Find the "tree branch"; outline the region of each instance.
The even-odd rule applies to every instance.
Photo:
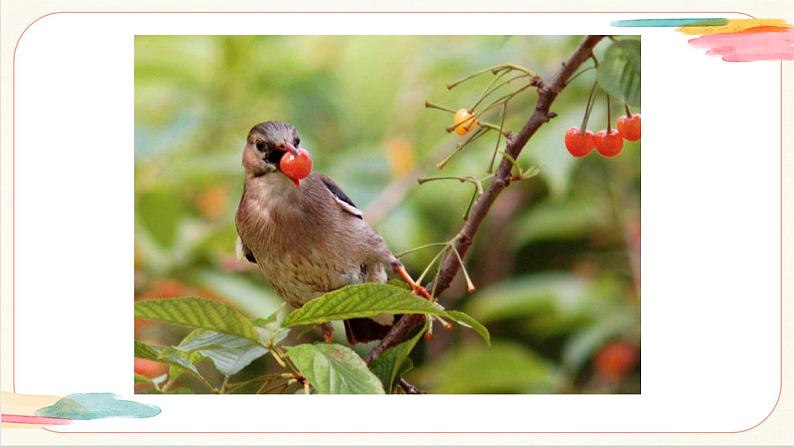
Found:
[[[568,81],[576,71],[592,54],[593,49],[605,36],[587,36],[584,40],[548,83],[538,82],[538,97],[534,111],[518,134],[513,135],[508,140],[505,152],[516,161],[528,141],[542,125],[549,121],[554,115],[550,110],[551,104],[566,86]],[[503,157],[498,167],[496,175],[485,191],[476,201],[472,207],[469,218],[459,232],[454,244],[461,257],[465,257],[473,242],[474,238],[494,201],[509,184],[513,165],[509,158]],[[425,318],[417,313],[403,316],[377,346],[364,358],[368,364],[377,358],[387,349],[400,343],[416,325]],[[455,253],[451,250],[443,261],[436,283],[426,286],[430,290],[435,289],[436,296],[446,290],[460,270],[460,264]]]

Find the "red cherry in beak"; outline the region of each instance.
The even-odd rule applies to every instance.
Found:
[[[295,152],[289,151],[282,157],[279,165],[281,170],[286,176],[292,180],[296,187],[300,187],[300,180],[306,177],[311,173],[312,167],[312,161],[310,153],[306,150],[302,148],[294,148]]]

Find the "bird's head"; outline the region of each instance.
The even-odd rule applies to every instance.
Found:
[[[243,154],[243,164],[246,174],[255,177],[278,171],[281,158],[288,152],[295,154],[300,143],[300,138],[298,132],[292,124],[279,121],[267,121],[256,125],[249,132]]]

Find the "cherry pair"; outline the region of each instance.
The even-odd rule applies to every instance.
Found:
[[[573,156],[578,158],[587,155],[594,147],[602,156],[609,157],[613,157],[617,155],[622,151],[623,145],[623,139],[631,141],[638,141],[641,136],[641,116],[638,114],[620,116],[617,122],[617,129],[603,130],[594,133],[588,130],[583,132],[579,127],[572,127],[568,129],[565,135],[565,144],[567,149]]]

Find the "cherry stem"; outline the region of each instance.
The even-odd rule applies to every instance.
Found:
[[[607,135],[611,134],[611,99],[609,95],[607,93]]]
[[[501,142],[502,133],[500,132],[497,138],[496,144],[491,158],[487,172],[489,174],[493,173],[494,166],[496,155],[499,149],[499,146]],[[501,112],[500,129],[504,129],[504,124],[507,107],[508,102],[504,102]],[[468,210],[466,214],[468,216]]]
[[[473,73],[459,80],[447,85],[447,88],[450,90],[464,82],[481,74],[491,72],[491,74],[496,75],[503,71],[519,71],[527,74],[531,76],[536,76],[533,71],[521,66],[510,64],[503,64],[486,68]]]
[[[478,196],[478,192],[475,188],[475,190],[473,190],[472,196],[469,202],[466,210],[463,216],[463,220],[466,221],[468,220],[472,207],[474,203]]]
[[[473,124],[477,118],[476,114],[471,113],[471,111],[467,110],[471,114],[468,117],[453,125],[446,128],[446,131],[449,133],[453,131],[459,127],[463,126],[464,128]],[[470,127],[467,131],[472,129]]]
[[[533,86],[531,82],[511,92],[500,97],[492,102],[483,109],[480,113],[482,115],[499,105],[510,100],[517,95],[523,91]]]
[[[596,68],[596,66],[595,65],[581,70],[572,76],[566,83],[566,85],[570,84],[573,80],[582,74],[588,71],[592,70]]]
[[[482,127],[485,128],[498,131],[503,135],[506,137],[508,136],[509,132],[501,128],[501,127],[489,122],[487,122],[480,120],[478,124]]]
[[[513,81],[530,76],[530,75],[525,73],[520,75],[519,75],[506,80],[499,84],[493,87],[488,91],[484,92],[482,96],[479,98],[471,109],[473,111],[480,105],[484,99],[492,94],[498,90],[502,87],[509,84]]]
[[[469,110],[474,111],[481,102],[489,95],[498,89],[504,84],[494,87],[499,80],[510,71],[503,71],[495,76],[489,84],[483,91],[480,96],[474,104]],[[520,76],[526,76],[525,74]]]
[[[463,142],[458,144],[455,150],[450,154],[442,160],[436,164],[436,168],[440,170],[444,168],[452,159],[456,155],[460,152],[469,144],[477,140],[481,136],[487,133],[491,128],[479,127],[474,133]]]
[[[629,108],[627,104],[624,103],[625,110],[628,117],[631,117],[632,115]]]
[[[582,123],[580,129],[580,134],[584,134],[586,129],[586,128],[594,102],[594,98],[596,89],[599,83],[594,82],[588,97],[586,108]]]
[[[448,242],[438,242],[436,243],[431,243],[418,246],[395,254],[395,256],[399,258],[408,254],[427,248],[439,246],[445,245],[444,246],[448,245]]]
[[[468,293],[472,293],[477,289],[471,280],[466,268],[462,257],[457,249],[454,244],[449,244],[452,250],[456,256],[458,261],[460,265],[461,271],[464,277]]]
[[[437,104],[433,103],[426,99],[425,103],[425,107],[428,108],[436,109],[446,111],[453,114],[457,113],[457,111],[442,105]]]
[[[425,277],[433,266],[449,249],[449,243],[444,243],[445,247],[438,251],[438,253],[434,256],[430,262],[426,267],[420,276],[417,280],[417,284],[421,284]],[[432,293],[431,294],[432,296],[436,296]]]

